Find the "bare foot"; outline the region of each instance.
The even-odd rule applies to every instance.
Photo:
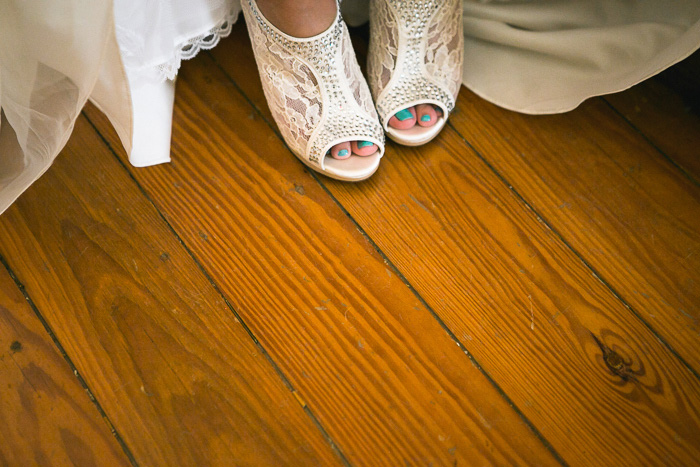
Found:
[[[406,130],[414,127],[416,124],[422,127],[429,127],[434,125],[437,121],[442,112],[440,108],[431,104],[420,104],[416,106],[401,110],[389,119],[388,125],[398,130]]]

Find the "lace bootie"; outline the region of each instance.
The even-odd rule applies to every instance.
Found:
[[[369,82],[381,122],[388,136],[398,143],[410,146],[422,145],[434,138],[441,130],[454,106],[462,82],[463,60],[463,16],[461,0],[370,0],[370,41],[368,59],[368,70]],[[389,119],[399,111],[419,104],[433,104],[443,111],[434,125],[427,127],[417,125],[407,130],[399,130],[388,125]]]
[[[297,157],[309,167],[332,178],[347,181],[359,181],[370,177],[377,169],[384,150],[384,133],[378,119],[369,89],[357,62],[346,25],[339,13],[330,28],[316,36],[308,38],[294,38],[280,31],[263,16],[254,0],[242,0],[242,6],[267,102],[285,142]],[[329,151],[334,145],[351,141],[367,141],[377,145],[378,150],[370,156],[352,155],[349,159],[338,160],[331,157]]]

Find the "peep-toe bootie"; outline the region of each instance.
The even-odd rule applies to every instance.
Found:
[[[422,145],[433,139],[441,130],[454,107],[462,81],[463,61],[463,16],[461,0],[370,0],[370,41],[368,57],[368,72],[369,82],[381,122],[388,136],[398,143],[410,146]],[[425,127],[418,125],[406,130],[400,130],[389,126],[389,119],[398,112],[419,104],[433,104],[442,111],[434,125]]]
[[[242,5],[266,99],[283,138],[294,154],[307,166],[334,179],[349,181],[359,181],[370,177],[377,169],[384,150],[384,133],[379,121],[368,86],[359,68],[346,25],[341,16],[339,10],[333,23],[326,31],[310,38],[295,38],[279,30],[263,16],[254,0],[242,0]],[[350,141],[366,141],[377,145],[377,152],[368,156],[353,156],[342,160],[332,158],[328,151],[337,144]]]

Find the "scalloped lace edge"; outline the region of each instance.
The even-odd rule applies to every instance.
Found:
[[[176,47],[175,57],[165,63],[156,66],[160,81],[171,80],[175,79],[181,64],[182,60],[188,60],[194,58],[200,51],[211,49],[217,45],[220,40],[230,35],[233,24],[235,24],[239,15],[239,10],[234,8],[216,25],[205,33],[191,38],[183,42]]]

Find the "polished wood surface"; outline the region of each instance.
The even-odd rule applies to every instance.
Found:
[[[700,88],[697,83],[700,72],[700,52],[696,52],[680,64],[667,70],[654,79],[645,81],[625,92],[608,95],[604,99],[618,112],[673,164],[696,182],[700,184]]]
[[[79,120],[69,146],[49,172],[3,215],[0,230],[2,254],[60,342],[139,465],[270,464],[332,464],[341,462],[321,431],[317,429],[288,384],[279,375],[260,346],[254,342],[230,308],[156,210],[85,118]]]
[[[188,67],[179,74],[178,91],[183,98],[174,117],[173,155],[177,163],[147,171],[137,170],[131,172],[214,281],[292,383],[351,464],[373,465],[379,458],[387,465],[398,465],[406,459],[413,462],[476,462],[480,464],[551,463],[553,457],[474,365],[327,193],[285,149],[278,137],[270,137],[270,128],[209,58],[210,67]],[[109,143],[117,145],[116,134],[109,132]],[[98,122],[99,115],[88,114]]]
[[[700,210],[700,188],[599,99],[585,103],[575,112],[564,115],[540,117],[517,115],[486,105],[473,106],[477,99],[465,92],[463,102],[472,112],[459,112],[453,120],[454,127],[513,189],[581,259],[592,272],[655,334],[697,372],[700,368],[700,355],[697,351],[700,313],[700,289],[695,282],[700,266]]]
[[[0,273],[0,465],[44,466],[49,465],[78,465],[87,466],[110,465],[129,466],[129,453],[123,451],[108,422],[103,419],[99,409],[94,405],[85,389],[43,325],[4,266]]]
[[[562,116],[529,117],[498,109],[463,89],[451,126],[433,144],[416,149],[391,145],[380,172],[366,183],[353,185],[323,179],[323,183],[394,264],[514,402],[569,463],[596,460],[601,463],[662,461],[666,455],[647,443],[649,427],[637,424],[635,419],[647,413],[664,413],[656,434],[665,443],[676,443],[691,423],[693,433],[699,433],[700,386],[695,373],[675,358],[673,348],[658,342],[655,333],[610,290],[567,243],[530,209],[536,203],[562,205],[547,190],[554,183],[536,174],[516,174],[517,161],[505,160],[503,164],[517,182],[505,181],[493,165],[505,158],[507,146],[519,137],[545,172],[565,186],[576,176],[566,172],[554,173],[561,153],[551,154],[545,144],[566,147],[576,125],[581,140],[593,142],[587,146],[573,142],[583,153],[566,160],[591,159],[590,166],[578,170],[585,179],[579,186],[595,185],[599,176],[592,167],[605,163],[610,155],[593,149],[599,145],[615,146],[622,155],[639,158],[642,150],[658,155],[630,127],[611,124],[589,136],[583,129],[596,128],[607,119],[620,120],[600,99],[588,104],[603,108],[602,114],[586,114],[587,107]],[[254,69],[239,65],[253,58],[227,46],[214,50],[213,55],[266,118],[270,118]],[[700,225],[691,214],[700,212],[695,188],[680,173],[673,173],[681,187],[666,194],[668,200],[692,197],[683,203],[685,221],[694,222],[686,229],[680,221],[666,227],[667,232],[678,232],[669,247],[676,248],[681,237],[700,238]],[[661,321],[675,337],[674,346],[684,342],[686,353],[697,358],[697,330],[677,321],[677,314],[659,314]],[[679,384],[686,392],[679,412],[665,412],[655,399],[655,392],[674,392]],[[662,248],[657,254],[666,264],[662,273],[675,275],[682,285],[684,276],[697,277],[698,266],[672,267],[675,258]],[[678,290],[673,279],[669,290],[658,290],[672,300],[677,297],[694,306],[698,289]],[[679,451],[675,462],[690,462],[699,455],[692,435]],[[619,237],[599,230],[595,242],[612,242],[611,250],[630,240],[631,232]],[[562,418],[579,420],[578,443],[570,443],[569,426],[555,423]],[[612,426],[600,408],[613,405],[625,417]],[[629,282],[655,280],[656,289],[667,283],[661,273],[647,279],[642,273],[631,277]],[[619,384],[634,386],[646,396],[640,400],[620,392]],[[611,201],[623,206],[628,198],[636,202],[641,194],[630,192]],[[611,359],[619,366],[619,381],[609,381]],[[484,125],[499,126],[498,130],[472,135]],[[620,437],[632,440],[623,447],[607,441]],[[531,189],[526,197],[509,185]],[[554,386],[552,382],[565,376],[567,384]],[[617,269],[629,266],[620,260],[612,263]],[[637,222],[636,214],[619,222]],[[637,270],[655,266],[644,262]],[[626,130],[627,140],[617,134]],[[589,249],[600,246],[588,241]],[[510,358],[503,360],[503,348]],[[539,133],[546,143],[537,142]],[[621,190],[611,181],[611,189]]]
[[[131,167],[108,121],[90,105],[55,165],[0,218],[0,257],[5,270],[0,277],[0,463],[18,465],[50,463],[168,465],[698,465],[700,457],[700,349],[698,337],[700,198],[691,131],[698,124],[683,87],[656,79],[616,96],[593,99],[565,115],[532,117],[501,110],[463,89],[447,129],[425,148],[404,148],[390,143],[378,173],[366,183],[346,184],[310,173],[285,147],[267,110],[243,24],[236,25],[230,39],[182,66],[178,81],[171,164],[142,169]],[[673,132],[657,126],[674,118]],[[356,34],[359,54],[363,49],[363,34]]]

